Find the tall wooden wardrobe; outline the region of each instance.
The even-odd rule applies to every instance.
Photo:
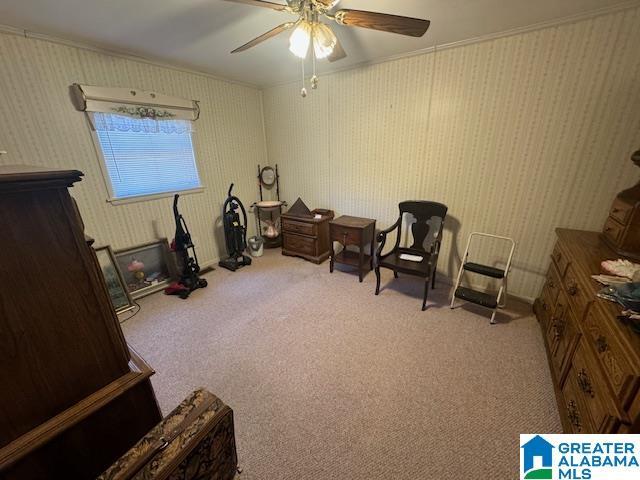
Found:
[[[126,343],[89,238],[85,236],[82,221],[68,189],[83,176],[80,171],[44,171],[35,167],[0,167],[0,479],[94,478],[126,451],[162,418],[150,381],[153,371]]]

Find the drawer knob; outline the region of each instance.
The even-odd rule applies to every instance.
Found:
[[[548,284],[549,288],[554,289],[555,289],[555,285],[553,281],[551,280],[549,280]]]
[[[609,232],[613,230],[612,227],[606,227],[604,230],[605,234],[607,232]]]
[[[614,207],[611,211],[611,213],[615,213],[614,214],[619,212],[622,211],[618,208],[616,208]]]
[[[558,318],[553,318],[555,319],[552,319],[554,331],[554,336],[556,339],[560,339],[563,335],[566,323],[566,321],[562,319]]]
[[[568,287],[568,291],[569,295],[574,296],[578,293],[578,290],[577,285],[574,280]]]
[[[607,351],[609,347],[607,341],[606,337],[605,337],[601,335],[596,340],[597,351],[600,353],[603,353]]]
[[[595,393],[592,386],[589,376],[584,367],[578,374],[578,384],[583,392],[589,395],[593,398],[595,397]]]
[[[582,427],[580,414],[575,401],[572,400],[567,403],[567,410],[568,418],[571,424],[575,427],[578,432],[580,432]]]

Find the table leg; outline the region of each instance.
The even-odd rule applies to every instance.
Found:
[[[364,256],[364,247],[365,249],[364,238],[359,246],[359,262],[358,266],[359,274],[359,282],[362,283],[363,281]]]
[[[332,240],[330,240],[331,247],[330,248],[330,273],[333,273],[334,269],[334,262],[335,256],[334,241]]]
[[[375,241],[375,236],[376,238],[375,229],[375,221],[372,228],[371,240],[370,249],[370,267],[372,271],[374,267],[374,261]]]

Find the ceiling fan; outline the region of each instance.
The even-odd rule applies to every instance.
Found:
[[[307,56],[311,45],[314,64],[314,74],[311,80],[312,89],[317,87],[317,77],[315,73],[315,59],[321,59],[325,58],[332,62],[345,58],[346,54],[334,32],[322,19],[332,20],[341,25],[361,27],[415,37],[420,37],[424,35],[429,27],[431,21],[421,19],[367,11],[348,9],[333,10],[341,0],[286,0],[286,5],[263,0],[224,0],[231,2],[261,7],[292,14],[298,16],[297,20],[286,22],[261,35],[232,51],[231,54],[245,51],[285,31],[293,29],[290,39],[289,50],[296,56],[304,60]],[[303,86],[302,95],[306,97],[306,90]],[[303,64],[303,80],[304,78],[304,62]]]

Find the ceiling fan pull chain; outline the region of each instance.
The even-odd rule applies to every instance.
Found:
[[[304,58],[301,59],[302,71],[302,81],[301,96],[304,98],[306,98],[307,94],[307,90],[305,86],[305,75],[304,62]]]
[[[316,74],[316,56],[314,51],[312,49],[313,69],[313,74],[310,81],[311,85],[311,87],[313,90],[317,89],[319,80]]]

